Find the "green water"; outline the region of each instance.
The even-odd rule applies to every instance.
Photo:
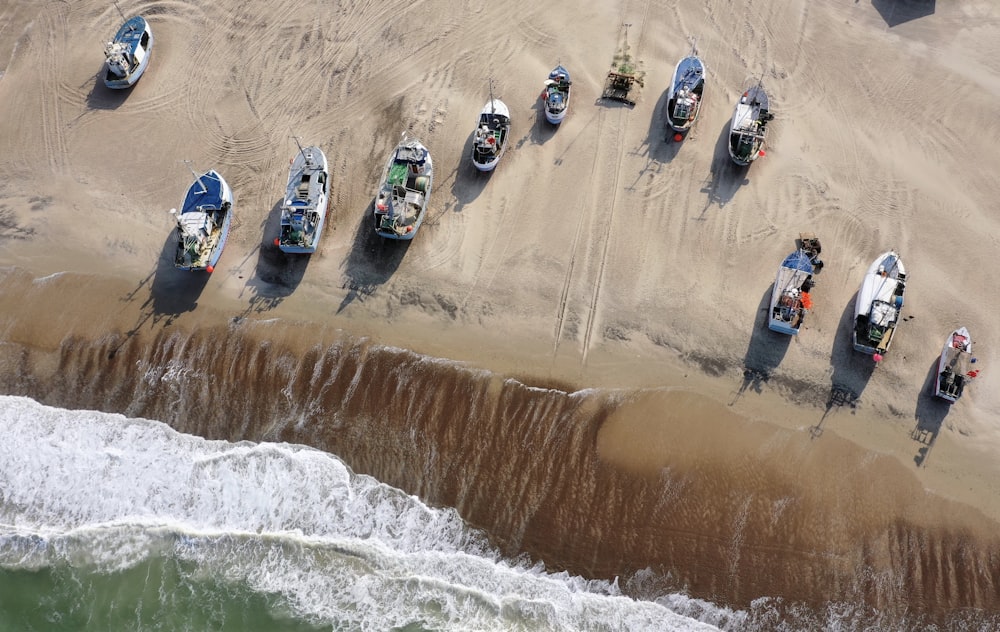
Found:
[[[161,558],[156,558],[132,568],[110,573],[72,567],[67,565],[39,570],[0,570],[0,631],[146,631],[272,631],[276,632],[342,629],[330,624],[319,626],[295,618],[279,596],[257,594],[241,583],[232,584],[199,575],[195,566]]]

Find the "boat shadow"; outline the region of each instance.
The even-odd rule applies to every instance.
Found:
[[[357,226],[351,250],[342,265],[344,282],[341,287],[348,291],[335,312],[340,314],[354,301],[362,302],[369,297],[374,295],[378,289],[388,281],[399,267],[411,243],[411,240],[394,240],[381,237],[374,231],[374,198],[369,204]]]
[[[752,390],[758,394],[762,392],[763,386],[769,380],[784,358],[790,345],[792,336],[778,333],[771,330],[767,324],[773,286],[773,282],[760,299],[750,339],[743,363],[743,380],[736,395],[737,399],[748,390]]]
[[[712,164],[710,168],[710,177],[701,190],[707,197],[707,202],[702,214],[713,205],[722,208],[731,201],[742,186],[749,183],[748,175],[749,166],[741,166],[734,163],[728,152],[730,121],[726,121],[719,134],[714,151]]]
[[[293,254],[282,252],[274,242],[280,231],[280,217],[284,199],[279,198],[263,221],[261,227],[261,240],[254,274],[246,281],[244,287],[251,294],[248,306],[240,317],[245,317],[252,313],[262,313],[276,307],[297,289],[314,254]],[[324,233],[328,232],[330,228],[328,215]]]
[[[173,263],[176,245],[175,231],[171,230],[151,271],[129,292],[118,300],[128,305],[144,297],[137,319],[118,344],[110,349],[107,359],[113,359],[119,349],[140,331],[146,325],[153,327],[168,327],[182,314],[193,311],[197,306],[200,297],[209,280],[210,274],[202,271],[185,271],[176,269]],[[148,288],[148,294],[144,294],[143,290]]]
[[[451,199],[445,203],[440,214],[449,211],[457,213],[463,212],[465,206],[476,200],[481,194],[490,180],[493,172],[481,172],[473,165],[470,157],[472,153],[475,129],[468,137],[463,149],[460,160],[453,174],[453,180],[451,188]]]
[[[927,459],[952,405],[945,401],[933,395],[933,390],[940,358],[935,358],[928,370],[923,387],[918,396],[914,415],[916,424],[910,436],[921,445],[914,458],[914,462],[918,467],[926,465]]]
[[[871,357],[853,349],[854,306],[857,299],[856,295],[845,308],[839,321],[830,355],[831,371],[831,388],[822,417],[816,425],[810,428],[813,438],[817,438],[823,433],[823,424],[830,413],[847,407],[854,413],[860,403],[862,394],[877,366]]]
[[[562,123],[558,124],[549,123],[545,115],[544,106],[544,92],[536,99],[532,108],[535,114],[533,118],[533,123],[527,135],[523,137],[516,143],[515,147],[519,148],[529,141],[533,144],[543,144],[555,136],[557,130],[561,127]],[[571,109],[566,116],[570,115]]]
[[[104,76],[105,70],[102,65],[102,70],[95,74],[91,90],[87,97],[86,102],[88,109],[97,110],[115,110],[125,103],[135,87],[135,86],[125,89],[118,90],[109,88],[104,84]]]
[[[911,20],[922,18],[934,14],[936,9],[936,0],[871,0],[872,5],[890,28]]]
[[[647,136],[635,150],[630,152],[631,156],[646,157],[646,163],[639,171],[635,179],[626,189],[631,192],[635,191],[644,178],[649,178],[661,174],[665,166],[671,162],[678,154],[682,143],[673,141],[673,130],[668,127],[663,117],[669,92],[665,89],[654,109],[654,113],[650,120]]]

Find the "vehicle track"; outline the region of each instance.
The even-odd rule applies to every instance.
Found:
[[[608,170],[600,159],[594,161],[591,172],[592,201],[605,199],[602,195],[611,192],[606,204],[590,203],[587,213],[581,213],[571,247],[571,257],[560,295],[553,346],[553,359],[558,352],[560,342],[566,328],[569,313],[571,289],[578,263],[580,246],[584,240],[584,227],[590,224],[594,214],[600,208],[607,208],[607,214],[603,233],[597,236],[595,243],[600,250],[596,273],[590,288],[590,298],[584,320],[581,355],[581,364],[585,367],[594,335],[603,282],[607,267],[618,197],[620,175],[626,151],[623,140],[627,126],[627,108],[620,107],[616,109],[613,139],[605,139],[605,125],[608,116],[612,116],[609,109],[602,109],[598,119],[597,130],[598,146],[597,157],[605,154],[599,148],[610,140],[615,148],[612,169]],[[649,2],[645,2],[637,25],[635,43],[629,43],[625,33],[625,44],[632,50],[638,50],[648,18]],[[610,186],[599,178],[600,174],[609,172],[613,175]],[[625,20],[626,10],[623,6],[622,23],[628,24]]]

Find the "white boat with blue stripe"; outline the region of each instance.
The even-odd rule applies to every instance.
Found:
[[[546,119],[550,124],[557,125],[565,118],[569,107],[572,82],[568,70],[559,63],[549,74],[542,94],[543,106]]]
[[[180,213],[175,208],[170,211],[176,215],[177,226],[176,231],[177,241],[174,262],[176,268],[183,270],[213,272],[221,256],[227,241],[232,221],[234,196],[231,188],[222,176],[214,169],[196,176],[186,195]]]
[[[119,29],[112,40],[105,45],[106,64],[104,82],[107,87],[113,89],[122,89],[132,87],[148,67],[150,53],[154,40],[151,29],[147,21],[142,16],[134,16],[126,21]]]
[[[300,151],[291,161],[285,196],[281,211],[279,236],[275,241],[281,251],[296,254],[310,254],[316,252],[325,224],[329,201],[329,173],[327,157],[319,147],[313,146],[303,148],[295,139]]]
[[[691,53],[677,63],[668,92],[668,98],[666,108],[666,123],[673,130],[677,132],[686,132],[694,125],[700,112],[705,85],[706,71],[704,64],[693,47]]]

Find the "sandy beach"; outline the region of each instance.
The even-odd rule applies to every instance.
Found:
[[[212,438],[296,441],[331,450],[357,470],[461,513],[513,554],[526,552],[557,568],[602,577],[660,568],[694,595],[741,607],[764,595],[820,604],[822,595],[940,616],[961,608],[999,611],[1000,407],[993,265],[1000,231],[993,185],[1000,163],[996,101],[1000,91],[1000,8],[986,2],[726,2],[474,3],[123,2],[125,14],[143,13],[157,36],[148,72],[130,91],[112,92],[101,85],[102,45],[122,21],[113,4],[86,0],[72,3],[10,3],[0,10],[0,342],[3,391],[66,407],[88,407],[148,417]],[[184,160],[200,170],[217,168],[234,188],[236,220],[222,260],[210,276],[174,271],[171,214],[193,179]],[[373,234],[371,212],[380,169],[403,131],[426,143],[437,175],[428,218],[411,244],[384,243]],[[325,149],[333,181],[329,225],[319,252],[309,258],[285,256],[272,245],[295,136]],[[880,365],[850,346],[854,299],[868,264],[890,248],[900,253],[909,271],[904,321]],[[804,231],[822,239],[825,267],[816,277],[812,311],[795,339],[769,333],[764,320],[776,269]],[[186,393],[191,404],[145,392],[141,367],[196,360],[223,373],[230,388],[252,390],[237,424],[213,408],[213,390]],[[773,101],[765,155],[745,171],[734,168],[726,151],[729,121],[743,85],[759,78]],[[694,39],[708,71],[699,121],[682,142],[673,142],[661,119],[671,73]],[[491,81],[513,116],[513,143],[494,174],[479,174],[470,164],[471,137]],[[947,333],[968,326],[981,374],[952,407],[930,396],[934,368]],[[547,72],[560,62],[573,74],[571,112],[558,128],[545,123],[538,98]],[[630,54],[641,74],[634,108],[600,99],[607,72],[620,54]],[[887,573],[875,588],[858,579],[863,569]],[[454,361],[448,368],[428,368],[426,357]],[[568,523],[582,534],[577,542],[561,538]],[[349,390],[339,379],[344,366],[356,377]],[[569,474],[582,474],[577,490],[566,487]],[[669,534],[655,531],[669,513]]]

